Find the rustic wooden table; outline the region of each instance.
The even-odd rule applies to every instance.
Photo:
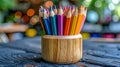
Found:
[[[37,37],[33,38],[26,38],[22,40],[15,41],[8,43],[0,43],[0,67],[5,67],[3,66],[8,67],[120,67],[120,44],[118,43],[106,43],[104,42],[105,43],[97,42],[92,42],[88,40],[83,41],[83,57],[78,63],[62,65],[63,64],[54,64],[46,62],[45,61],[41,59],[41,44],[40,46],[41,41],[40,37]]]

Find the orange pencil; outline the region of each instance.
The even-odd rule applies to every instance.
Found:
[[[71,20],[71,15],[72,17],[71,13],[71,9],[70,8],[66,16],[66,21],[65,19],[66,23],[65,24],[64,35],[69,35],[70,26]]]
[[[84,7],[82,6],[81,5],[80,10],[78,16],[77,22],[75,30],[75,34],[74,32],[75,35],[80,33],[80,29],[83,23],[82,22],[84,18],[84,12],[83,14],[84,10]]]
[[[81,32],[83,26],[86,18],[87,11],[86,7],[83,12],[84,16],[82,21],[82,25],[81,25],[79,33],[80,32]]]

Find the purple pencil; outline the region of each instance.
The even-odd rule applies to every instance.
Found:
[[[58,20],[58,35],[63,35],[63,11],[61,6],[59,4],[58,10],[57,20],[58,18],[57,22]]]

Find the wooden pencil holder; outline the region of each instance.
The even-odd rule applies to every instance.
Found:
[[[58,36],[46,35],[42,36],[42,58],[46,61],[54,63],[62,64],[66,64],[78,62],[82,57],[82,38],[81,34],[77,35],[65,36]]]

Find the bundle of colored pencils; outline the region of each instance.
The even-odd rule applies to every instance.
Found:
[[[46,35],[54,35],[63,36],[72,35],[76,35],[80,33],[82,28],[85,21],[87,10],[84,6],[80,6],[80,8],[74,7],[75,6],[69,7],[71,6],[64,7],[64,9],[61,9],[63,8],[59,5],[57,10],[56,6],[52,7],[51,7],[48,9],[46,9],[41,6],[39,10],[40,22],[41,26],[43,30]]]

